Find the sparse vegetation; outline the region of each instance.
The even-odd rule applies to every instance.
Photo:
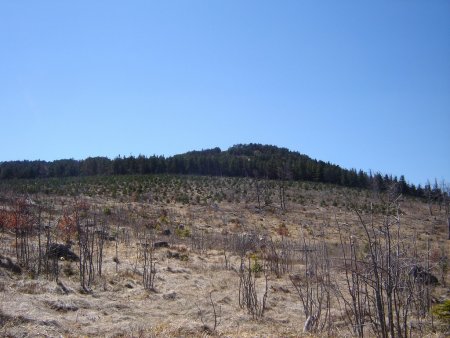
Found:
[[[447,326],[447,329],[450,328],[450,300],[447,299],[440,304],[437,304],[433,306],[432,311],[433,315],[445,325]]]
[[[385,191],[356,189],[317,182],[292,181],[231,177],[151,175],[121,175],[52,179],[0,181],[0,274],[2,323],[0,335],[21,335],[38,331],[51,337],[66,333],[91,336],[109,334],[126,336],[138,332],[144,336],[254,335],[299,336],[305,334],[397,337],[422,336],[436,332],[446,334],[445,301],[436,306],[435,301],[447,297],[448,272],[447,209],[431,202],[432,218],[428,199],[402,195],[397,186]],[[208,288],[205,301],[198,297]],[[27,324],[14,327],[18,320]]]

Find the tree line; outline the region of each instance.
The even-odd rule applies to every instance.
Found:
[[[314,159],[298,152],[274,146],[257,144],[238,144],[223,152],[219,147],[198,151],[193,151],[169,157],[159,156],[119,156],[113,159],[105,157],[89,157],[83,160],[67,159],[51,161],[9,161],[0,163],[0,180],[15,179],[55,178],[84,176],[111,175],[173,174],[242,177],[248,177],[259,179],[309,181],[334,184],[349,187],[382,191],[395,184],[403,194],[427,198],[436,198],[447,193],[436,181],[433,186],[429,183],[423,187],[408,183],[403,175],[399,177],[377,173],[367,173],[361,170],[351,169],[346,169],[334,164]]]

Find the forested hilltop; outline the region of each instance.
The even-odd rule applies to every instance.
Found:
[[[403,175],[399,178],[379,173],[367,173],[361,170],[340,168],[340,166],[312,158],[298,152],[270,145],[252,144],[245,145],[241,144],[231,147],[226,152],[218,148],[189,152],[171,157],[155,156],[146,157],[142,155],[125,157],[118,156],[114,160],[106,157],[90,157],[83,160],[66,159],[51,161],[12,161],[0,163],[0,179],[23,179],[109,175],[152,174],[175,174],[244,177],[262,179],[301,180],[335,184],[349,187],[362,188],[372,188],[382,191],[396,182],[402,193],[415,196],[429,198],[431,194],[435,195],[443,193],[436,184],[432,188],[429,184],[423,187],[407,183]]]

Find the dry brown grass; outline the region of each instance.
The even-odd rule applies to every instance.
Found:
[[[346,235],[361,236],[362,230],[354,213],[345,206],[346,194],[353,194],[362,200],[373,200],[371,196],[346,189],[326,192],[310,189],[301,191],[302,203],[288,201],[286,212],[281,212],[275,205],[258,211],[252,201],[238,203],[225,200],[214,205],[189,205],[174,203],[119,202],[113,199],[96,197],[85,198],[100,211],[107,207],[115,211],[121,208],[127,210],[127,216],[134,215],[125,226],[130,228],[131,243],[121,241],[118,248],[119,266],[116,274],[115,242],[106,242],[103,277],[95,280],[92,295],[79,292],[77,263],[63,262],[60,280],[70,292],[64,293],[55,281],[50,281],[43,278],[32,279],[25,274],[16,275],[0,270],[0,336],[40,336],[57,337],[61,336],[154,337],[193,337],[212,336],[235,337],[289,337],[310,336],[302,333],[304,317],[300,302],[287,275],[279,277],[269,275],[269,292],[265,317],[256,320],[238,305],[239,257],[229,253],[230,269],[225,269],[224,252],[213,244],[203,251],[191,250],[190,237],[182,238],[159,236],[170,242],[171,248],[156,249],[156,272],[155,291],[144,290],[142,283],[142,268],[136,260],[137,248],[132,227],[152,219],[161,221],[160,230],[182,223],[191,230],[203,231],[207,234],[227,234],[256,231],[280,239],[282,235],[290,239],[308,238],[323,238],[331,247],[332,258],[339,262],[339,234],[336,224],[340,224]],[[418,250],[425,251],[428,238],[434,251],[450,254],[450,241],[446,241],[446,216],[435,206],[435,214],[430,216],[426,203],[406,198],[401,204],[402,234],[405,239],[417,238]],[[198,309],[205,311],[207,320],[211,321],[211,309],[207,296],[213,289],[215,302],[221,307],[221,321],[216,332],[204,329]],[[350,336],[336,302],[333,305],[332,316],[334,325],[332,336]],[[0,240],[3,252],[10,254],[11,234],[1,233]],[[434,291],[437,299],[449,297],[450,291],[448,287],[441,286]],[[334,278],[343,284],[342,272],[337,263]],[[70,203],[70,198],[61,196],[53,199]],[[160,214],[164,208],[167,220],[162,223]],[[301,271],[303,265],[297,264],[294,270]],[[297,192],[288,190],[289,196],[295,196]],[[448,271],[445,278],[450,282]],[[111,219],[112,230],[115,220]]]

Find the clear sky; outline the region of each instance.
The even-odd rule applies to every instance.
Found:
[[[83,159],[89,156],[146,155],[169,155],[219,146],[224,149],[238,143],[260,143],[280,146],[349,168],[377,171],[398,176],[404,174],[409,182],[422,185],[427,179],[450,180],[450,0],[307,1],[195,0],[133,1],[91,0],[63,1],[1,0],[0,5],[0,100],[1,136],[0,161],[30,159],[51,160],[65,158]]]

